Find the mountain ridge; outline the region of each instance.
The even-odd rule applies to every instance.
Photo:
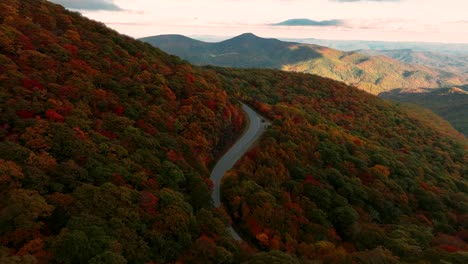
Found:
[[[410,49],[398,49],[396,50],[357,50],[360,52],[371,55],[383,55],[406,63],[422,65],[436,69],[448,71],[453,72],[461,76],[468,76],[468,53],[464,54],[458,54],[440,53],[428,51],[417,51]]]
[[[382,56],[369,56],[355,51],[343,52],[317,45],[286,42],[275,39],[267,39],[258,37],[252,34],[245,34],[217,43],[207,43],[202,47],[190,49],[192,41],[187,39],[184,48],[178,48],[176,43],[161,42],[158,37],[151,37],[142,39],[172,54],[177,55],[193,63],[200,65],[205,65],[209,64],[218,66],[242,68],[256,68],[261,67],[311,73],[345,82],[372,93],[377,94],[383,91],[400,88],[421,87],[441,87],[445,86],[463,84],[467,79],[446,71],[429,68],[425,66],[407,64]]]
[[[276,39],[269,39],[261,38],[251,33],[247,33],[216,43],[200,42],[200,41],[187,38],[180,42],[167,41],[169,37],[166,34],[162,39],[146,38],[140,39],[146,42],[156,44],[161,47],[164,46],[165,51],[192,62],[199,61],[195,64],[209,64],[214,61],[216,65],[223,66],[243,67],[246,66],[246,60],[248,60],[248,67],[273,68],[278,68],[283,64],[292,63],[301,60],[305,57],[315,57],[320,55],[316,51],[302,47],[292,51],[288,50],[290,43],[280,41]],[[275,56],[277,59],[270,58],[271,55]]]
[[[468,85],[463,86],[459,86],[447,88],[431,89],[399,89],[379,94],[381,98],[393,100],[398,102],[415,104],[430,109],[448,121],[458,130],[466,136],[468,135]]]

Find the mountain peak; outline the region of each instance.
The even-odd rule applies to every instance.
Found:
[[[220,43],[230,44],[241,45],[247,45],[245,44],[252,45],[262,45],[262,46],[266,45],[270,46],[271,45],[276,45],[281,42],[280,40],[272,38],[263,38],[256,35],[252,33],[246,33],[239,35],[230,39],[226,40]]]
[[[162,41],[178,41],[191,42],[198,43],[196,42],[201,42],[203,41],[196,40],[183,35],[177,34],[162,34],[164,35],[153,36],[141,38],[140,40],[147,42],[151,42],[155,40]]]
[[[231,40],[245,40],[243,41],[247,40],[251,41],[252,40],[257,40],[264,39],[252,33],[244,33],[242,34],[237,36],[230,39]]]
[[[247,38],[259,38],[258,36],[252,33],[248,32],[249,33],[244,33],[238,36],[238,37]]]

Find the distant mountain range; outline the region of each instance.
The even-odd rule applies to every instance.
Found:
[[[468,52],[464,54],[458,54],[442,53],[427,51],[420,51],[409,49],[398,49],[394,50],[359,50],[359,52],[369,55],[374,56],[382,55],[410,64],[415,64],[422,65],[436,69],[452,72],[466,77],[468,76]]]
[[[380,97],[406,103],[411,103],[425,107],[433,111],[448,121],[458,130],[467,136],[468,134],[468,85],[456,87],[437,89],[399,89],[383,93],[380,94]]]
[[[211,65],[242,68],[273,68],[298,72],[311,73],[341,81],[358,87],[374,94],[398,88],[431,87],[438,88],[468,83],[468,78],[461,76],[456,73],[440,69],[434,69],[420,65],[413,65],[383,56],[372,56],[355,51],[345,52],[317,45],[292,42],[286,42],[275,39],[265,39],[248,33],[217,43],[203,42],[179,35],[164,35],[145,38],[141,39],[167,52],[181,57],[195,64],[202,65]]]
[[[409,42],[387,41],[377,41],[355,40],[333,40],[309,38],[304,39],[294,38],[283,38],[280,40],[287,41],[320,45],[345,51],[366,50],[394,50],[409,49],[415,51],[425,51],[450,54],[468,54],[468,44],[462,43],[443,43],[421,42]]]
[[[252,34],[247,33],[228,40],[217,43],[210,43],[196,40],[180,35],[162,35],[153,37],[143,38],[141,40],[149,43],[171,54],[176,55],[195,64],[202,65],[213,65],[226,67],[247,68],[280,68],[284,65],[297,63],[305,58],[310,58],[321,57],[320,53],[316,51],[322,47],[314,45],[309,45],[292,50],[290,48],[294,43],[285,42],[275,39],[270,39],[260,38]]]

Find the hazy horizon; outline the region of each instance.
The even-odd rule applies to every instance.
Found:
[[[409,40],[407,41],[385,40],[374,40],[352,39],[343,39],[321,38],[312,37],[308,38],[302,38],[290,37],[292,38],[284,37],[273,37],[258,35],[252,32],[245,32],[235,35],[212,35],[186,34],[188,35],[173,33],[163,34],[153,35],[153,36],[172,35],[179,35],[187,37],[205,42],[210,42],[214,43],[224,41],[245,34],[253,34],[261,38],[271,38],[280,40],[285,41],[301,41],[310,40],[338,42],[342,41],[345,42],[374,42],[397,43],[402,44],[406,43],[410,44],[414,43],[431,44],[436,44],[459,45],[468,46],[468,43],[464,43],[458,42],[448,43],[433,41],[413,41]],[[141,38],[152,37],[152,36],[146,36]]]
[[[85,16],[104,23],[119,32],[136,38],[164,34],[227,36],[235,36],[243,33],[250,32],[262,37],[303,39],[308,38],[339,40],[363,40],[419,42],[456,43],[468,44],[468,20],[465,12],[468,8],[468,3],[464,0],[448,0],[444,1],[434,0],[318,0],[314,1],[300,0],[206,0],[193,1],[185,0],[173,0],[169,2],[160,0],[149,1],[139,0],[51,0],[81,13]],[[309,19],[317,23],[315,25],[277,26],[271,25],[290,19]]]

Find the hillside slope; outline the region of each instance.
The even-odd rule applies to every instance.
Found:
[[[219,154],[226,141],[241,130],[243,114],[228,100],[226,93],[210,83],[202,71],[145,43],[121,35],[98,23],[46,1],[30,0],[3,0],[0,6],[0,263],[126,263],[164,263],[178,261],[209,263],[211,258],[231,260],[238,250],[226,229],[226,219],[217,211],[213,210],[210,194],[209,165]],[[199,254],[202,247],[212,253]]]
[[[403,50],[408,49],[419,52],[433,52],[437,53],[459,55],[468,54],[468,44],[464,43],[449,43],[443,42],[439,43],[423,42],[409,42],[405,41],[401,42],[395,41],[378,41],[356,40],[331,40],[307,38],[305,39],[283,39],[286,41],[314,44],[329,47],[336,49],[345,51],[366,50],[380,51],[383,50]]]
[[[401,49],[397,50],[357,50],[359,52],[373,56],[380,55],[386,56],[397,60],[405,63],[423,65],[432,68],[455,73],[461,76],[468,76],[468,53],[464,54],[455,54],[441,53],[425,51],[416,51],[409,49]]]
[[[437,89],[399,89],[378,95],[383,98],[405,103],[412,103],[430,109],[448,121],[457,129],[464,134],[468,136],[468,86],[462,86],[458,87]]]
[[[165,35],[145,38],[141,39],[165,51],[183,58],[195,64],[202,65],[213,65],[227,67],[252,68],[272,68],[298,72],[311,73],[330,78],[357,86],[362,89],[375,94],[385,91],[398,88],[431,87],[443,87],[449,85],[464,84],[467,78],[460,77],[451,72],[433,69],[424,66],[407,64],[382,56],[371,56],[356,52],[344,52],[312,44],[302,44],[291,42],[285,42],[274,39],[264,39],[248,33],[217,43],[207,43],[185,37],[181,40],[180,36]]]
[[[305,262],[318,259],[332,263],[374,263],[430,263],[434,260],[462,263],[467,260],[468,244],[466,218],[468,210],[468,158],[467,145],[462,144],[464,137],[429,111],[413,109],[409,111],[339,82],[304,74],[297,74],[267,70],[236,70],[212,68],[228,85],[230,93],[240,95],[273,122],[263,139],[237,165],[226,177],[223,188],[225,203],[242,234],[261,249],[281,250],[293,253]]]

